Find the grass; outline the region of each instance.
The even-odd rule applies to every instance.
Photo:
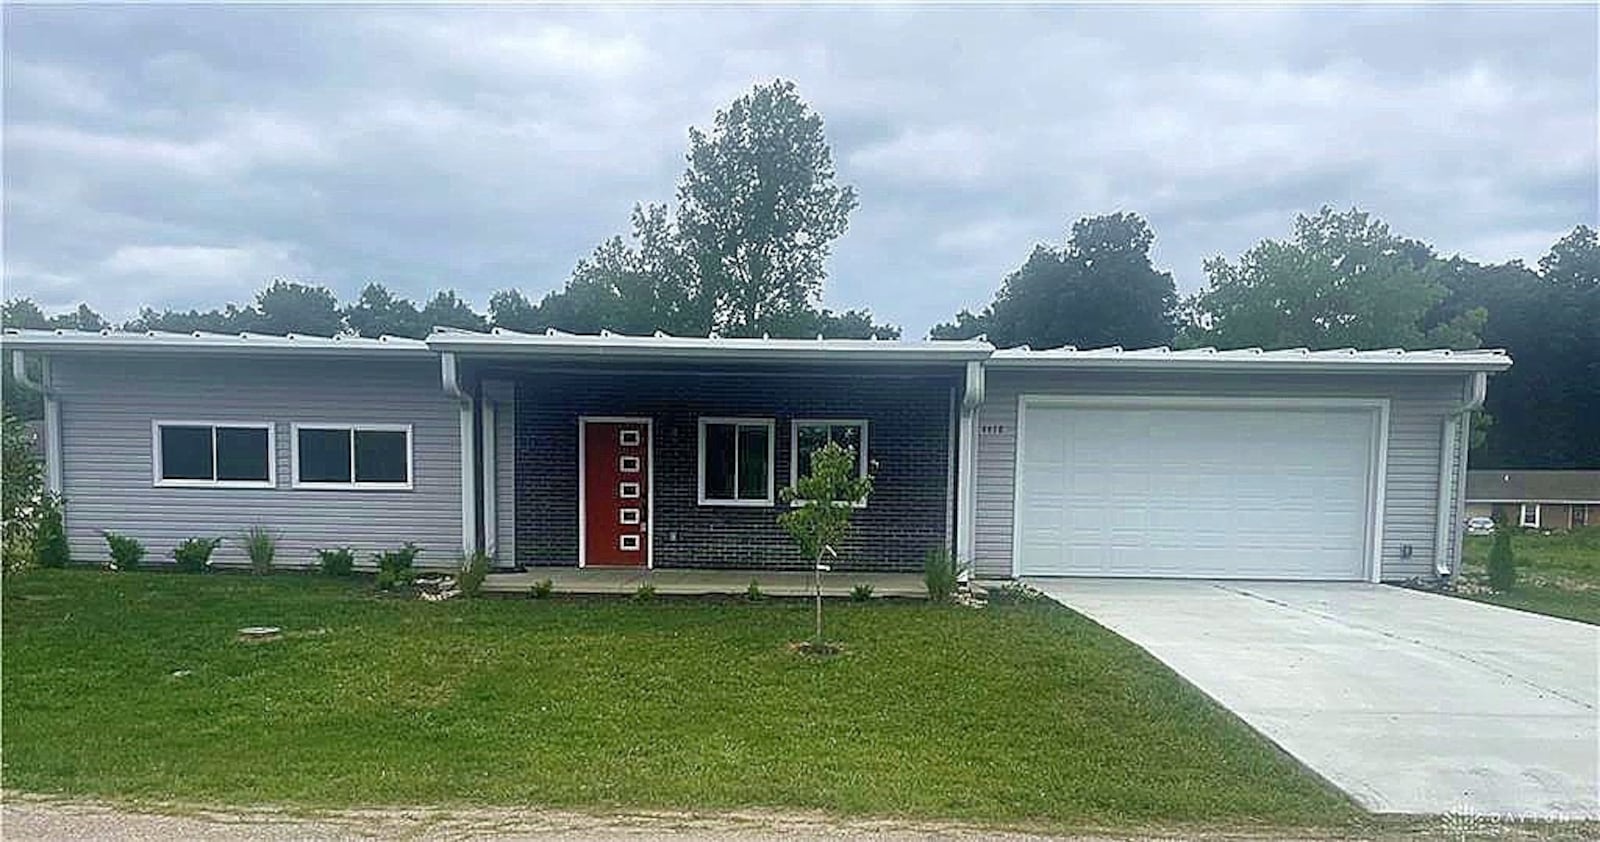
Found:
[[[847,643],[848,655],[818,660],[795,654],[785,644],[808,633],[809,603],[596,599],[414,601],[377,597],[359,583],[306,576],[262,577],[46,570],[8,582],[4,593],[3,788],[77,797],[325,807],[398,804],[544,805],[585,809],[773,807],[1015,824],[1332,826],[1358,821],[1361,811],[1136,648],[1071,612],[1047,604],[974,608],[916,603],[829,603],[830,638]],[[246,625],[281,625],[285,638],[272,643],[240,644],[234,631]]]
[[[1544,534],[1534,531],[1519,531],[1513,535],[1512,544],[1518,568],[1518,583],[1509,593],[1497,593],[1486,589],[1486,564],[1492,538],[1473,536],[1466,537],[1463,555],[1466,580],[1461,595],[1477,600],[1594,624],[1600,624],[1600,525],[1582,529]]]

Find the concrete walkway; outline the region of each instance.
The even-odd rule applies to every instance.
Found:
[[[1349,583],[1272,583],[1032,578],[1028,583],[1145,649],[1370,810],[1397,813],[1458,813],[1516,818],[1600,818],[1600,736],[1597,732],[1597,688],[1600,684],[1600,627],[1387,586]]]

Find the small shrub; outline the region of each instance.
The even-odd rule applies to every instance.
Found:
[[[459,588],[462,594],[471,597],[479,595],[482,585],[488,574],[490,563],[489,557],[484,552],[478,552],[464,560],[457,580]]]
[[[948,601],[958,590],[961,567],[944,547],[938,547],[928,551],[925,556],[924,571],[925,586],[931,601]]]
[[[1007,582],[998,587],[988,591],[988,602],[996,605],[1038,603],[1047,599],[1044,594],[1020,582]]]
[[[355,554],[351,547],[337,547],[317,550],[321,572],[331,576],[351,576],[354,570]]]
[[[171,553],[178,569],[183,572],[203,572],[209,567],[211,555],[223,540],[219,538],[210,539],[191,537],[178,545]]]
[[[653,601],[656,597],[656,589],[653,585],[647,584],[643,584],[635,591],[630,598],[634,603],[643,603]]]
[[[266,574],[272,571],[277,542],[277,537],[263,526],[255,525],[246,530],[240,538],[251,564],[252,571],[257,574]]]
[[[11,385],[7,382],[7,405],[3,413],[3,451],[0,455],[0,571],[7,575],[23,572],[35,563],[42,505],[49,497],[45,482],[45,466],[35,446],[34,434],[12,411],[9,400]]]
[[[857,602],[864,602],[869,601],[872,597],[874,589],[871,584],[861,583],[855,585],[852,589],[850,596],[851,600]]]
[[[376,583],[379,590],[390,590],[410,582],[415,577],[414,562],[421,549],[411,542],[407,542],[398,549],[375,553],[373,557],[378,569]]]
[[[57,568],[65,567],[70,561],[70,549],[64,529],[62,500],[55,497],[46,497],[40,516],[37,532],[35,536],[35,560],[40,567]]]
[[[745,598],[751,602],[759,602],[765,600],[766,596],[759,587],[757,580],[752,579],[749,584],[746,591]]]
[[[1496,529],[1487,562],[1487,573],[1490,586],[1495,590],[1501,592],[1509,592],[1515,587],[1517,575],[1515,557],[1512,546],[1511,529]]]
[[[553,592],[553,582],[549,578],[536,582],[530,587],[530,597],[533,599],[544,599],[549,597]]]
[[[138,569],[146,554],[146,549],[136,538],[107,531],[102,533],[108,545],[111,561],[110,565],[112,569],[120,571],[130,571]]]

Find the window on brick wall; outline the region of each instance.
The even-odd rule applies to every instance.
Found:
[[[747,506],[772,506],[775,500],[774,461],[774,421],[770,419],[728,418],[702,418],[699,422],[698,451],[698,497],[700,505]]]
[[[831,442],[854,452],[856,459],[856,474],[858,478],[866,475],[868,471],[867,436],[867,424],[866,420],[800,419],[792,423],[791,442],[790,481],[791,485],[810,472],[812,454]],[[864,500],[856,506],[865,506]]]

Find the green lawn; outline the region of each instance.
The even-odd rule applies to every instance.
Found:
[[[1468,536],[1464,548],[1466,584],[1462,595],[1482,601],[1600,625],[1600,525],[1546,535],[1531,531],[1513,533],[1513,549],[1518,569],[1518,584],[1510,593],[1489,592],[1486,585],[1486,562],[1493,538]]]
[[[6,789],[79,796],[317,807],[392,804],[550,805],[591,809],[789,807],[839,812],[1055,825],[1346,825],[1362,813],[1136,648],[1070,612],[1043,604],[975,609],[916,603],[829,603],[830,637],[848,643],[849,654],[819,662],[786,649],[809,628],[809,603],[597,599],[412,601],[377,597],[359,584],[302,576],[124,574],[41,570],[7,583],[4,594],[3,785]],[[234,641],[235,629],[254,624],[282,625],[286,639],[254,645]]]

